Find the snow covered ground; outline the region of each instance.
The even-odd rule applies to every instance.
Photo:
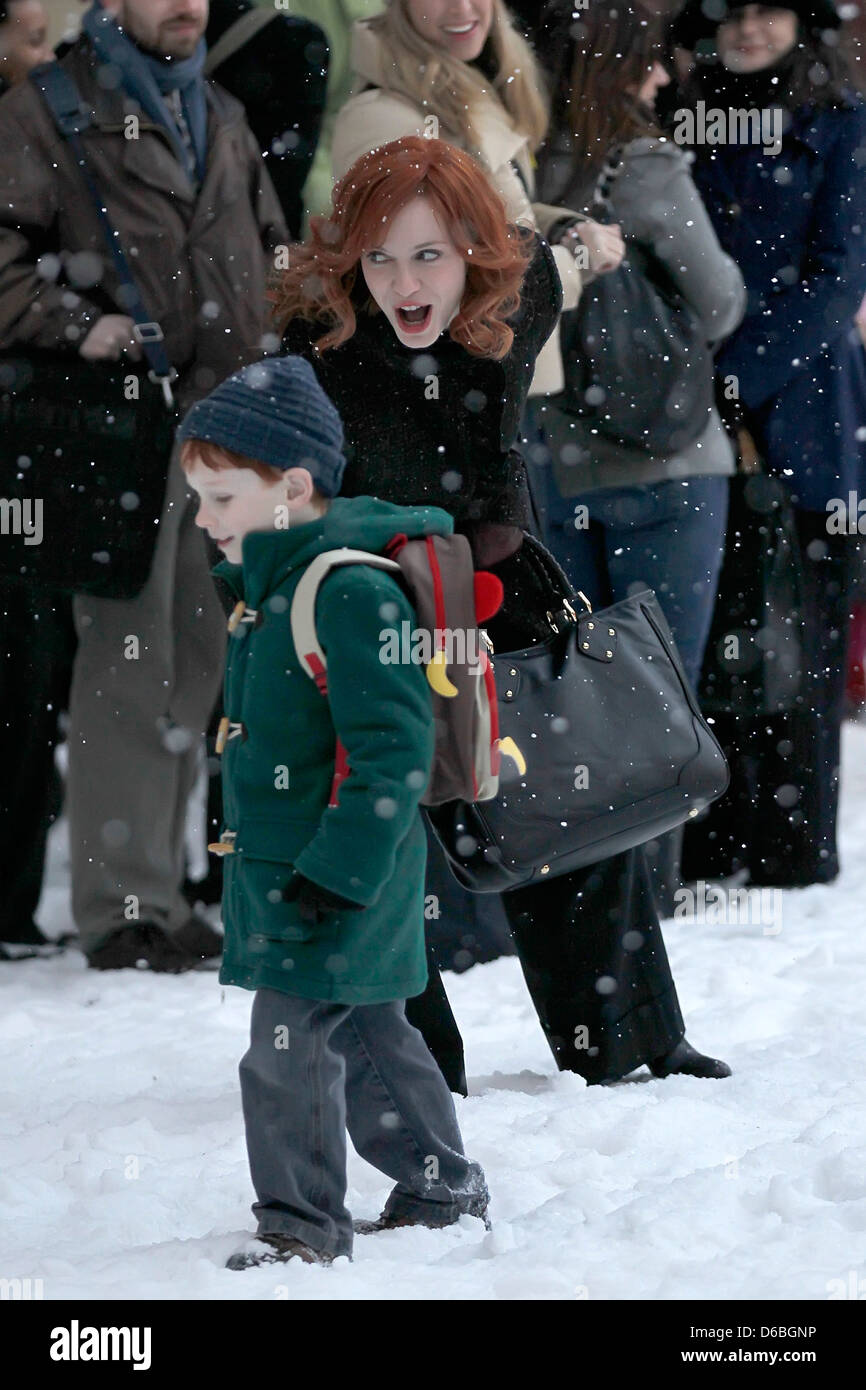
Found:
[[[246,1299],[823,1299],[866,1295],[866,726],[848,726],[844,744],[843,875],[835,886],[783,894],[781,919],[727,924],[670,922],[665,933],[691,1041],[733,1064],[730,1081],[654,1080],[645,1072],[612,1087],[589,1088],[575,1075],[556,1073],[513,958],[445,978],[466,1042],[471,1096],[457,1105],[468,1151],[486,1167],[494,1200],[492,1233],[468,1218],[450,1231],[396,1231],[356,1240],[355,1258],[326,1269],[296,1264],[234,1274],[223,1263],[252,1220],[236,1068],[245,1045],[250,994],[220,988],[213,974],[88,973],[76,951],[53,961],[0,965],[0,1278],[41,1279],[45,1298]],[[389,1187],[379,1174],[352,1156],[349,1201],[355,1216],[377,1215]],[[60,836],[41,920],[57,932],[69,926]]]

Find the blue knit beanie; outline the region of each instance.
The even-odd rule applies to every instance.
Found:
[[[189,410],[178,430],[178,440],[204,440],[285,471],[296,466],[308,469],[319,493],[331,498],[339,492],[346,461],[343,452],[343,428],[337,410],[320,385],[309,362],[295,355],[266,358],[235,373]]]

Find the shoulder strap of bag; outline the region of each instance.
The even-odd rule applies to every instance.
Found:
[[[148,315],[122,246],[112,224],[88,160],[81,134],[93,125],[93,113],[84,103],[76,83],[59,63],[53,62],[33,68],[29,76],[46,105],[58,130],[73,151],[97,217],[120,283],[123,288],[126,305],[135,323],[134,336],[141,346],[149,365],[149,378],[161,387],[167,408],[174,407],[172,383],[177,377],[164,348],[164,335],[161,326]]]
[[[257,7],[240,16],[221,36],[208,52],[204,70],[206,75],[211,75],[226,61],[238,51],[277,16],[266,9]]]
[[[319,553],[305,571],[295,590],[290,611],[290,620],[293,642],[303,669],[314,681],[322,694],[327,694],[327,666],[325,654],[318,640],[315,625],[315,604],[320,585],[333,568],[351,564],[362,563],[381,569],[400,572],[400,565],[384,556],[357,549],[343,548]]]
[[[591,207],[599,207],[610,210],[610,192],[622,168],[623,145],[614,146],[609,152],[598,176],[593,193]]]

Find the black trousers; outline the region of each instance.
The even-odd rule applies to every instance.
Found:
[[[559,1070],[575,1071],[590,1082],[618,1079],[637,1067],[672,1050],[685,1031],[659,923],[644,850],[636,849],[545,883],[503,894],[501,899],[534,1006]],[[466,1095],[462,1041],[433,959],[428,950],[429,980],[425,994],[407,1002],[407,1017],[420,1030],[452,1089]]]
[[[31,922],[40,898],[48,830],[60,813],[60,784],[53,761],[58,735],[58,714],[66,708],[75,648],[70,599],[14,582],[0,580],[0,939],[14,939]]]
[[[840,733],[844,710],[847,648],[851,604],[856,581],[857,553],[853,537],[828,535],[826,513],[800,512],[796,514],[804,580],[803,691],[797,707],[786,713],[760,717],[717,716],[714,729],[732,769],[729,792],[686,829],[682,863],[683,877],[692,880],[722,877],[747,868],[751,884],[763,886],[801,886],[832,881],[840,871],[836,838],[839,783]]]

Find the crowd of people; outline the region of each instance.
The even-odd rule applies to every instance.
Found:
[[[830,0],[792,0],[785,8],[692,1],[667,18],[637,0],[505,6],[504,0],[314,0],[283,9],[236,0],[92,0],[58,58],[93,116],[84,136],[90,169],[172,366],[180,418],[148,580],[133,599],[45,589],[0,570],[0,961],[57,952],[36,923],[49,828],[63,811],[68,820],[73,914],[68,941],[94,970],[221,968],[221,980],[255,991],[251,1044],[240,1073],[259,1235],[232,1267],[294,1257],[329,1261],[352,1250],[352,1221],[345,1208],[345,1137],[398,1184],[376,1228],[487,1216],[484,1174],[464,1156],[450,1092],[467,1094],[463,1044],[438,971],[514,950],[557,1066],[599,1085],[648,1065],[653,1075],[724,1079],[731,1069],[688,1043],[660,925],[682,883],[710,879],[789,889],[836,879],[839,764],[850,654],[861,669],[863,583],[856,499],[866,496],[866,348],[857,315],[866,293],[866,104],[858,93],[858,51]],[[374,657],[383,604],[411,619],[405,595],[389,575],[357,565],[326,581],[316,617],[328,659],[328,703],[293,663],[289,612],[299,578],[316,554],[336,545],[380,551],[394,535],[465,535],[475,564],[501,582],[503,607],[488,625],[495,650],[516,651],[548,638],[552,599],[525,537],[540,537],[568,578],[599,609],[648,587],[658,595],[690,682],[701,697],[730,565],[761,569],[767,510],[751,550],[734,527],[740,484],[759,475],[774,482],[772,516],[786,515],[798,603],[777,650],[753,630],[740,634],[762,660],[790,666],[790,699],[772,706],[756,687],[711,712],[732,773],[729,790],[687,829],[500,896],[462,890],[418,810],[431,752],[429,694],[417,667],[387,667]],[[59,136],[30,73],[52,59],[40,0],[5,0],[0,22],[0,345],[5,353],[61,351],[91,362],[142,364],[142,336],[73,151]],[[629,414],[652,401],[652,385],[633,374],[638,312],[609,310],[601,335],[622,348],[616,384],[585,386],[587,321],[640,274],[691,332],[686,393],[656,403],[651,431],[636,432]],[[204,769],[216,856],[205,881],[190,882],[185,825]],[[329,803],[337,735],[349,770]],[[61,737],[68,753],[62,785],[54,756]],[[841,498],[854,526],[830,526]],[[222,903],[224,938],[206,904]]]

